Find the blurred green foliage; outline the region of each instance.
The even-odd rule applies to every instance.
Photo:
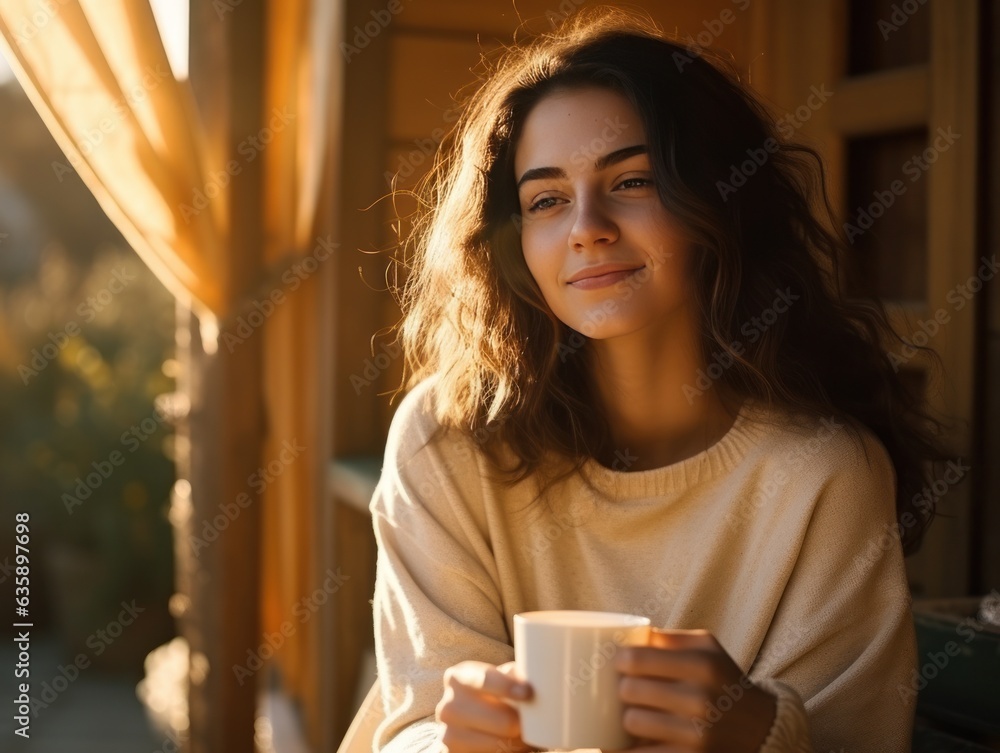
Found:
[[[57,180],[49,165],[63,157],[23,95],[7,84],[0,95],[8,130],[0,146],[0,485],[0,529],[12,528],[15,511],[29,511],[32,516],[33,595],[45,593],[43,559],[56,548],[70,548],[99,560],[101,577],[89,623],[98,624],[122,602],[136,598],[149,603],[170,598],[173,580],[172,528],[166,516],[173,477],[173,427],[159,417],[154,398],[174,390],[172,357],[175,308],[172,298],[122,239],[76,175]]]

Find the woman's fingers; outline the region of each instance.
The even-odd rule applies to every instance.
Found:
[[[665,682],[658,679],[624,676],[619,683],[619,696],[625,704],[648,707],[687,718],[704,716],[706,712],[707,700],[702,692],[696,687],[684,682]]]
[[[719,664],[722,657],[715,652],[702,648],[665,650],[661,647],[647,646],[629,646],[621,649],[615,657],[615,666],[622,674],[654,677],[667,680],[685,681],[692,684],[709,686],[722,679]]]
[[[749,739],[749,744],[738,749],[756,749],[765,738],[775,715],[776,701],[770,694],[756,687],[708,631],[657,631],[652,634],[650,645],[623,648],[615,658],[616,667],[623,675],[619,684],[619,694],[626,707],[623,720],[626,730],[642,740],[635,753],[649,742],[664,743],[666,749],[679,745],[687,749],[735,749],[736,741]]]
[[[626,676],[621,679],[619,687],[620,697],[626,705],[623,718],[625,729],[636,737],[687,745],[692,745],[700,741],[707,726],[704,721],[707,711],[705,695],[698,688],[683,682],[669,682],[659,679]]]
[[[450,727],[462,727],[498,737],[520,737],[520,724],[517,710],[496,699],[468,692],[446,690],[444,695],[436,710],[436,719]]]
[[[497,671],[515,681],[511,692],[523,694],[515,696],[517,700],[523,700],[530,699],[533,694],[533,689],[526,679],[518,673],[515,661],[509,661],[496,667]]]
[[[669,680],[686,682],[696,686],[712,687],[730,678],[726,670],[727,656],[714,636],[707,630],[668,630],[653,628],[650,633],[649,645],[624,647],[615,658],[616,668],[625,675],[646,676]]]
[[[679,744],[684,750],[696,748],[703,735],[690,719],[683,718],[651,709],[635,706],[626,708],[623,718],[623,725],[626,731],[638,738],[644,738],[666,743]]]
[[[509,741],[510,750],[520,750],[520,722],[517,709],[504,701],[515,696],[515,689],[525,685],[517,677],[509,674],[510,668],[501,669],[487,663],[470,661],[458,664],[446,670],[444,678],[444,694],[435,711],[436,720],[445,725],[445,742],[451,750],[467,751],[475,749],[486,740],[492,741],[488,748],[491,753],[496,753],[498,739]],[[473,747],[464,747],[468,741]]]
[[[514,700],[523,700],[530,697],[530,686],[516,675],[510,664],[501,665],[505,669],[484,662],[466,661],[445,670],[444,681],[445,686],[461,687],[471,689],[487,695]]]

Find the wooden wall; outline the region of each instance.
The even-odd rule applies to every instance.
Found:
[[[976,534],[973,544],[972,593],[981,594],[1000,588],[1000,275],[995,275],[984,292],[981,342],[982,348],[976,404],[983,407],[979,412],[981,432],[976,439],[982,443],[982,454],[986,470],[976,491],[981,503],[975,507],[971,525]],[[1000,258],[1000,212],[995,211],[1000,204],[1000,5],[984,0],[982,4],[983,16],[981,23],[982,78],[980,90],[982,94],[981,131],[983,135],[983,154],[980,170],[980,213],[977,228],[979,235],[979,248],[983,256]]]

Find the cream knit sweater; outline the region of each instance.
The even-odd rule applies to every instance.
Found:
[[[751,680],[778,696],[778,713],[762,752],[790,751],[908,753],[914,709],[910,683],[917,661],[909,591],[894,516],[895,474],[883,445],[863,428],[863,448],[842,422],[766,415],[758,404],[747,401],[726,436],[702,453],[663,468],[633,472],[610,469],[594,462],[547,493],[550,505],[532,504],[537,478],[508,489],[487,479],[488,466],[475,440],[453,432],[428,445],[435,427],[433,380],[426,380],[403,398],[391,424],[380,481],[370,505],[378,548],[374,609],[376,655],[384,715],[375,733],[374,752],[413,753],[436,750],[441,726],[433,720],[446,668],[469,658],[498,665],[512,660],[513,614],[534,609],[579,609],[627,612],[649,616],[656,627],[708,629]],[[728,707],[721,697],[715,715]],[[620,470],[630,461],[623,451]]]

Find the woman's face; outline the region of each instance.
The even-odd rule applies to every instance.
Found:
[[[552,312],[569,327],[593,339],[608,339],[647,330],[669,333],[671,323],[687,306],[686,270],[689,244],[682,236],[680,225],[664,208],[655,189],[642,120],[627,98],[607,88],[589,88],[555,92],[540,100],[528,114],[515,153],[515,174],[522,217],[521,242],[525,261]]]

